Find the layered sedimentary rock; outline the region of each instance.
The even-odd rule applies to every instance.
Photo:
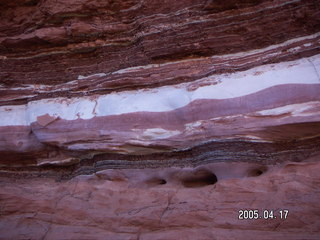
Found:
[[[267,232],[264,239],[279,237],[291,239],[317,239],[319,235],[319,209],[316,205],[320,178],[316,173],[320,168],[320,4],[316,1],[283,0],[275,1],[164,1],[138,0],[114,1],[20,1],[0,1],[0,175],[1,179],[0,202],[0,232],[4,239],[80,239],[106,239],[176,239],[184,231],[183,239],[233,239],[237,236],[246,239]],[[275,209],[289,209],[289,216],[285,219],[238,220],[239,209]],[[63,228],[67,235],[59,235]]]
[[[195,170],[203,176],[195,182],[195,176],[189,173],[195,169],[178,169],[174,168],[158,170],[105,170],[95,175],[76,177],[69,181],[58,183],[50,179],[40,179],[16,180],[14,184],[6,179],[0,179],[2,204],[1,231],[2,239],[145,239],[253,239],[257,237],[268,240],[277,238],[290,239],[319,239],[319,202],[319,162],[286,164],[279,167],[270,167],[267,173],[258,177],[245,178],[248,164],[219,164],[208,165]],[[259,209],[262,217],[262,209],[273,209],[275,218],[251,220],[238,220],[238,209]],[[214,186],[211,171],[216,171],[219,180]],[[289,210],[287,217],[280,217],[283,210]],[[163,179],[168,179],[165,185]]]

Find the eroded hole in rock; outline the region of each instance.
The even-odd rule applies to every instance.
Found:
[[[26,6],[36,6],[38,4],[39,0],[30,0],[28,1],[27,1],[23,4]]]
[[[261,168],[257,168],[249,169],[248,174],[249,177],[257,177],[263,174],[267,171],[267,167],[259,167]]]
[[[194,173],[191,173],[190,176],[186,177],[185,177],[180,181],[182,181],[182,185],[189,188],[194,188],[201,187],[214,184],[218,181],[216,175],[213,173],[209,171],[205,170],[201,170]]]
[[[164,185],[168,182],[164,179],[160,178],[153,178],[148,180],[147,179],[146,184],[151,187],[153,186]]]

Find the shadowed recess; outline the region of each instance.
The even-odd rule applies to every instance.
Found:
[[[152,178],[146,181],[147,186],[151,187],[160,185],[164,185],[168,182],[164,179],[160,178]]]
[[[252,168],[248,170],[248,177],[257,177],[263,174],[268,170],[266,166],[261,166],[263,167],[256,168]]]
[[[200,170],[193,173],[191,173],[190,176],[184,177],[182,180],[182,184],[184,187],[191,188],[203,187],[204,186],[211,185],[215,184],[218,180],[215,174],[207,170]]]

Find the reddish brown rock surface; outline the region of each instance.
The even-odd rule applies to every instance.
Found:
[[[51,0],[1,0],[0,8],[0,239],[250,239],[320,239],[319,174],[320,164],[320,4],[315,0],[267,0],[251,1],[192,0],[170,1],[138,0],[113,1],[87,0],[55,1]],[[240,210],[257,209],[262,218],[242,220],[238,218]],[[277,218],[262,219],[264,210],[272,211]],[[286,218],[279,213],[284,210],[290,211]]]
[[[248,164],[214,164],[210,166],[202,166],[202,177],[199,170],[173,168],[157,170],[106,170],[90,176],[79,176],[68,181],[58,182],[46,178],[22,180],[17,178],[14,182],[1,178],[1,217],[1,239],[160,239],[271,239],[279,238],[286,239],[318,239],[320,226],[319,215],[320,181],[319,174],[320,166],[319,162],[306,162],[304,163],[289,163],[270,167],[260,176],[247,177],[248,170],[261,169],[261,167]],[[239,220],[239,210],[257,209],[262,218],[264,210],[273,211],[274,218],[251,220]],[[203,175],[204,169],[215,171],[219,179],[217,183],[207,175]],[[288,216],[280,215],[282,210],[288,210]],[[198,177],[190,171],[198,172]]]

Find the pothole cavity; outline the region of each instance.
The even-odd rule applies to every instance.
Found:
[[[262,167],[250,169],[248,171],[248,177],[257,177],[263,174],[267,171],[267,167],[263,166]]]
[[[199,170],[195,172],[190,174],[190,175],[185,177],[181,179],[181,182],[184,187],[191,188],[203,187],[204,186],[211,185],[215,184],[218,180],[215,174],[207,170]]]
[[[153,178],[148,180],[147,179],[146,184],[151,187],[160,185],[164,185],[168,182],[164,179],[160,178]]]

